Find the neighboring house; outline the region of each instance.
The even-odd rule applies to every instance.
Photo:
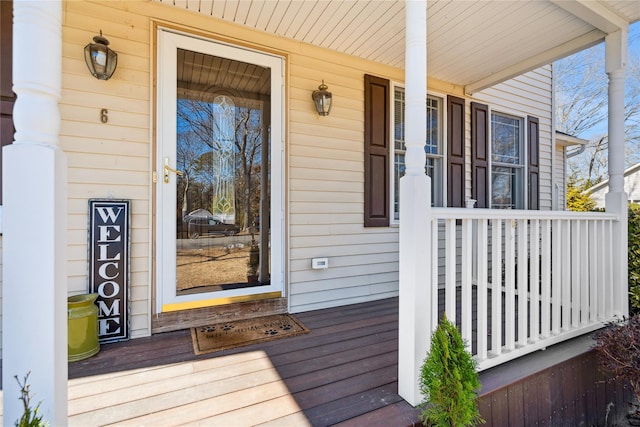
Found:
[[[624,189],[629,203],[640,203],[640,162],[624,170]],[[605,208],[605,197],[609,189],[609,180],[607,179],[606,179],[584,191],[589,194],[598,208]]]
[[[554,192],[557,209],[563,210],[566,209],[567,164],[567,159],[583,152],[588,140],[576,137],[556,130],[555,134],[556,142],[555,146],[554,175]],[[567,151],[567,147],[572,147],[576,147],[570,152]]]
[[[17,400],[9,386],[15,373],[30,370],[54,425],[65,415],[61,375],[65,377],[66,296],[86,292],[91,278],[105,297],[126,287],[129,319],[102,323],[104,330],[127,329],[131,338],[199,325],[217,318],[318,309],[400,296],[400,394],[411,403],[418,404],[417,367],[424,349],[437,318],[438,288],[444,292],[447,312],[460,315],[464,337],[477,340],[476,355],[483,369],[597,328],[627,308],[621,276],[627,268],[624,255],[604,262],[602,254],[577,253],[581,241],[569,231],[575,217],[561,211],[563,144],[554,134],[552,61],[606,39],[610,75],[624,75],[627,27],[640,18],[636,1],[568,2],[240,1],[14,1],[13,59],[15,142],[5,149],[3,168],[3,365],[5,417],[11,420]],[[109,250],[126,226],[105,225],[96,239],[95,259],[88,259],[88,202],[93,199],[130,202],[128,257]],[[104,82],[88,73],[83,49],[100,31],[119,56],[114,76]],[[186,214],[201,209],[242,229],[238,235],[190,239],[184,228]],[[618,202],[592,220],[607,224],[609,234],[597,236],[617,255],[627,251],[619,222],[624,216]],[[585,257],[610,267],[606,291],[593,280],[555,274],[552,293],[550,272],[573,268]],[[247,256],[249,248],[260,248],[258,278],[238,287],[246,272],[223,262],[223,252]],[[329,115],[317,114],[311,95],[324,82],[333,96]],[[525,284],[529,268],[542,283],[528,310]],[[496,308],[505,302],[503,326],[499,310],[487,318],[488,297]],[[3,0],[2,53],[6,56],[6,4]],[[471,319],[472,287],[478,295],[478,318]],[[24,341],[36,328],[41,332],[35,348]],[[118,311],[111,300],[100,308],[105,317]],[[612,97],[614,123],[618,124],[620,98]],[[114,207],[100,212],[105,222],[118,214]],[[89,270],[98,261],[106,262],[94,277]],[[540,319],[540,334],[525,332]],[[14,101],[3,85],[3,105]],[[521,253],[542,261],[530,265]],[[428,37],[422,15],[428,9]],[[623,144],[613,133],[610,146]],[[234,268],[230,279],[218,274]],[[625,80],[612,79],[617,91]],[[117,269],[128,260],[126,275]],[[613,188],[618,201],[622,189]]]

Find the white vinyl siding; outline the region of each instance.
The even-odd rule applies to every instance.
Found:
[[[289,161],[289,282],[291,310],[295,312],[389,297],[398,295],[398,235],[396,227],[363,227],[364,207],[364,73],[397,79],[403,74],[398,70],[390,76],[388,71],[340,55],[324,54],[322,58],[315,58],[313,48],[305,48],[305,55],[290,55],[290,96],[288,157]],[[310,94],[323,78],[333,95],[332,111],[329,116],[319,117],[315,111]],[[328,257],[329,268],[322,270],[311,270],[311,258]]]
[[[150,78],[150,59],[149,54],[151,22],[148,17],[126,12],[106,3],[66,2],[63,26],[63,76],[62,85],[60,146],[65,151],[68,162],[68,286],[69,296],[88,291],[87,264],[87,223],[88,199],[97,198],[131,199],[130,218],[130,334],[133,338],[150,334],[150,300],[151,290],[150,255],[151,233],[150,226],[151,180],[150,155],[151,151]],[[100,81],[89,75],[81,50],[101,28],[118,55],[118,66],[111,81]],[[108,124],[100,122],[100,112],[103,108],[108,110]]]

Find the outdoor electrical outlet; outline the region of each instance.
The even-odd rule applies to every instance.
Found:
[[[312,269],[324,269],[328,268],[328,258],[313,258],[312,261]]]

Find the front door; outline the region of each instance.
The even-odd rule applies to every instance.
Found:
[[[156,262],[157,281],[156,308],[158,313],[258,299],[280,297],[283,291],[283,231],[282,174],[283,58],[161,29],[158,34],[158,108]]]

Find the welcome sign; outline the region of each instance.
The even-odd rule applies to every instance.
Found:
[[[130,202],[126,200],[105,200],[91,199],[89,204],[89,288],[91,293],[97,293],[96,305],[98,306],[98,339],[102,343],[125,340],[129,338],[128,292],[129,284],[129,208]]]

